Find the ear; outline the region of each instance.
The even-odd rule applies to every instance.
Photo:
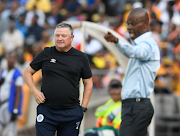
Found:
[[[148,26],[149,26],[149,21],[145,21],[144,23]]]
[[[71,38],[71,43],[73,41],[74,35],[72,35]]]
[[[149,22],[148,21],[144,21],[143,24],[142,30],[143,28],[144,32],[145,30],[146,32],[149,27]]]

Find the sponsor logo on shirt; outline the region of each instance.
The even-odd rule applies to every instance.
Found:
[[[55,63],[56,63],[56,59],[51,59],[50,62]]]

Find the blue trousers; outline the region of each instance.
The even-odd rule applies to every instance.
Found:
[[[81,106],[76,107],[76,108],[60,110],[50,108],[42,104],[40,104],[39,106],[38,104],[37,110],[36,129],[36,136],[54,136],[56,131],[58,136],[78,136],[79,132],[80,125],[83,118],[83,110]]]

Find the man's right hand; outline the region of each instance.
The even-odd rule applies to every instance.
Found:
[[[118,43],[118,38],[117,38],[109,32],[103,37],[107,40],[105,41],[109,42]]]
[[[36,101],[38,104],[43,103],[44,103],[46,98],[45,98],[44,94],[40,91],[36,89],[37,90],[33,90],[32,92]]]

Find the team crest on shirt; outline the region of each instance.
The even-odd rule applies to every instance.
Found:
[[[51,59],[50,62],[55,63],[56,63],[56,59]]]
[[[40,113],[37,117],[37,122],[42,122],[44,120],[44,116],[41,114]]]

